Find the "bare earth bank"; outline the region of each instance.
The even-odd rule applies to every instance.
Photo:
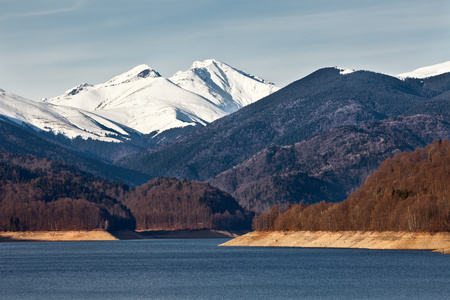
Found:
[[[0,232],[0,242],[27,241],[88,241],[111,240],[118,240],[108,232],[99,230],[97,231],[36,231],[14,232]]]
[[[231,238],[246,233],[237,231],[236,232],[213,230],[180,230],[166,231],[162,230],[144,231],[122,231],[110,232],[98,230],[94,230],[92,231],[37,231],[15,232],[0,232],[0,242],[29,241],[95,241],[118,240],[151,239],[169,239],[192,238]]]
[[[244,246],[267,247],[310,247],[333,248],[354,248],[377,249],[396,249],[427,250],[438,251],[443,253],[450,254],[450,233],[446,232],[430,234],[428,233],[403,232],[371,232],[351,231],[331,232],[317,231],[319,232],[307,231],[286,231],[284,232],[278,231],[272,232],[251,232],[236,238],[219,246]]]

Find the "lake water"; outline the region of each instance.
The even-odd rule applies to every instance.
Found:
[[[227,239],[192,239],[188,240],[151,240],[84,242],[36,242],[0,243],[0,299],[450,299],[450,256],[424,251],[293,248],[243,248],[217,247]]]

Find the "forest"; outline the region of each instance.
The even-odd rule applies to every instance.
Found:
[[[314,204],[289,204],[285,206],[277,205],[255,217],[253,213],[244,210],[231,195],[204,182],[166,178],[154,178],[145,184],[132,188],[124,184],[101,179],[67,164],[24,154],[0,153],[0,231],[77,230],[117,230],[128,229],[132,230],[217,229],[246,229],[251,227],[255,230],[300,230],[323,231],[359,230],[366,231],[413,231],[450,232],[450,140],[436,140],[422,149],[407,153],[400,153],[384,161],[376,172],[369,176],[361,187],[342,202],[336,203],[321,202]]]
[[[286,230],[299,231],[303,230],[310,231],[407,231],[450,232],[450,140],[437,140],[423,149],[417,149],[413,152],[405,153],[400,153],[384,161],[376,172],[369,176],[361,187],[342,202],[336,203],[327,203],[323,201],[315,204],[295,204],[284,207],[275,206],[253,219],[252,228],[259,231],[279,231]]]
[[[135,221],[130,211],[113,196],[117,193],[126,191],[128,187],[122,184],[97,179],[87,173],[78,170],[72,166],[28,155],[0,153],[0,230],[8,231],[43,230],[81,230],[104,229],[114,230],[135,228]]]
[[[143,230],[150,229],[201,229],[205,228],[210,229],[243,229],[250,228],[252,215],[246,212],[232,196],[206,183],[187,180],[179,180],[172,178],[156,178],[143,185],[137,187],[123,196],[123,202],[131,211],[136,219],[137,229]]]
[[[233,197],[205,183],[169,178],[156,178],[143,185],[132,188],[124,184],[101,179],[67,164],[36,157],[32,155],[0,153],[0,231],[84,230],[165,229],[237,229],[250,228],[252,215],[245,212]]]

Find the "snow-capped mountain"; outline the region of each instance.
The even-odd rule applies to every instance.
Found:
[[[94,85],[82,84],[68,91],[61,96],[43,101],[51,104],[70,106],[83,109],[104,117],[146,134],[156,131],[161,132],[169,129],[201,124],[205,125],[225,115],[223,111],[206,99],[196,94],[181,88],[167,79],[160,76],[156,71],[145,65],[140,65],[127,72],[116,77],[103,84]]]
[[[201,62],[194,62],[193,67],[185,72],[179,72],[169,79],[164,78],[157,72],[146,65],[140,65],[127,72],[117,76],[105,83],[96,85],[82,84],[70,90],[58,97],[43,100],[44,103],[48,103],[73,107],[85,110],[133,129],[145,134],[153,133],[157,134],[173,128],[182,128],[188,126],[205,125],[260,99],[277,90],[276,86],[261,79],[244,73],[216,60],[208,60]]]
[[[197,61],[193,63],[192,67],[188,70],[184,72],[178,72],[169,79],[180,87],[200,95],[207,99],[228,113],[234,112],[241,108],[258,100],[280,89],[273,84],[262,79],[237,70],[222,62],[210,59],[201,62]]]
[[[0,90],[0,117],[8,120],[20,125],[28,125],[38,130],[51,131],[56,134],[62,134],[70,138],[74,138],[80,136],[86,139],[90,138],[103,141],[112,142],[120,142],[122,139],[127,138],[132,130],[95,114],[84,110],[72,107],[42,103],[31,100]]]
[[[398,78],[416,78],[420,79],[425,78],[436,76],[446,73],[450,72],[450,61],[449,61],[442,63],[424,67],[417,69],[413,71],[400,74],[397,75]]]

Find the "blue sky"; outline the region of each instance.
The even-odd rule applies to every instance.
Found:
[[[271,81],[280,86],[284,86],[322,67],[336,66],[395,74],[450,60],[450,0],[380,0],[376,1],[362,0],[277,0],[210,0],[131,0],[125,1],[107,0],[53,0],[0,0],[0,88],[30,99],[56,96],[81,83],[101,83],[140,64],[147,64],[166,77],[172,76],[176,71],[189,69],[193,61],[216,58],[236,68]]]

